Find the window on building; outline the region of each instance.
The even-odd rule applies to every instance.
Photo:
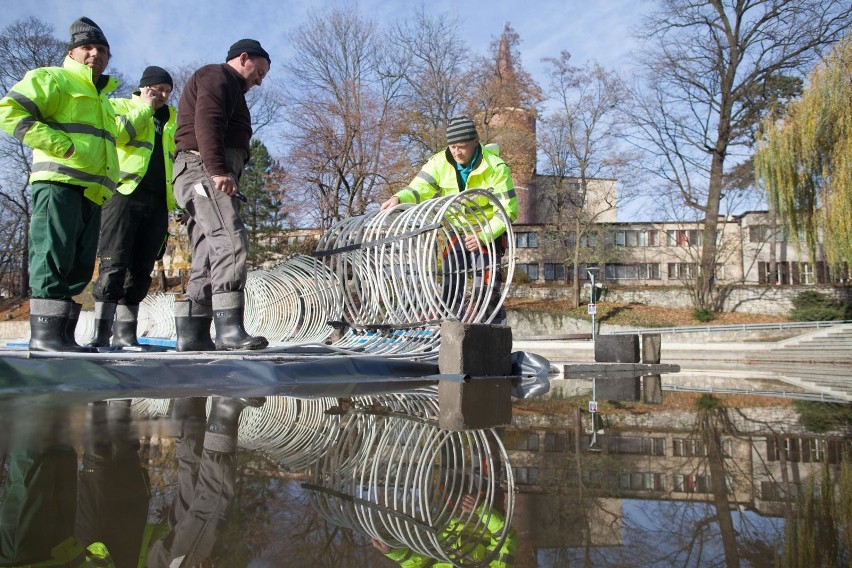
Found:
[[[667,245],[673,247],[695,247],[701,245],[701,233],[696,229],[689,230],[667,230]]]
[[[557,282],[565,282],[565,265],[562,263],[545,263],[544,267],[545,275],[545,281],[550,282],[556,281]]]
[[[710,493],[710,480],[709,476],[691,474],[687,475],[679,474],[674,474],[673,479],[674,491],[684,493]]]
[[[660,263],[644,263],[639,265],[639,279],[656,280],[661,280]]]
[[[815,278],[814,270],[812,265],[808,262],[803,262],[799,264],[799,273],[800,283],[806,285],[811,285],[816,283]]]
[[[659,246],[659,240],[657,236],[657,231],[652,229],[650,230],[643,230],[638,231],[639,246],[647,247],[648,246]]]
[[[539,435],[535,432],[530,432],[525,436],[521,435],[514,439],[515,442],[514,449],[520,451],[528,451],[537,452],[539,449]]]
[[[665,455],[665,438],[617,436],[607,438],[607,449],[608,453],[621,454],[656,455],[660,456]]]
[[[639,274],[639,269],[638,265],[628,264],[607,264],[604,268],[604,273],[606,280],[634,280],[638,278]]]
[[[518,248],[538,248],[538,234],[535,232],[520,232],[516,234],[516,242]]]
[[[565,452],[567,448],[567,436],[562,433],[545,433],[544,448],[545,452]]]
[[[538,484],[539,471],[538,468],[532,467],[513,467],[514,481],[519,485],[534,485]]]
[[[665,489],[665,474],[659,473],[649,473],[633,472],[631,473],[620,473],[618,480],[619,488],[624,490],[645,491],[661,491]]]
[[[598,234],[585,234],[580,239],[580,245],[583,247],[592,248],[596,248],[598,245]]]
[[[685,279],[689,279],[694,278],[695,268],[695,263],[668,263],[668,280]]]
[[[672,439],[673,455],[677,457],[685,457],[706,456],[707,454],[706,449],[701,441],[696,439]]]
[[[521,273],[526,275],[530,281],[537,281],[538,279],[539,267],[537,263],[517,263],[516,266],[516,270]]]

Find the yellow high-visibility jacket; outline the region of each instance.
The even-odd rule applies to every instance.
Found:
[[[107,97],[118,85],[118,79],[104,75],[105,85],[99,92],[92,80],[92,69],[67,56],[62,67],[43,67],[29,71],[0,101],[0,128],[33,149],[33,164],[29,181],[60,182],[82,187],[87,198],[98,204],[103,204],[112,194],[119,180],[119,166],[115,142],[124,143],[130,139],[127,124],[137,125],[153,116],[153,107],[141,105],[119,122]],[[63,158],[73,144],[74,152],[70,158]]]
[[[419,203],[436,196],[446,196],[460,193],[460,185],[454,159],[447,149],[432,156],[407,187],[395,194],[402,203]],[[511,221],[516,221],[518,213],[518,203],[509,167],[498,155],[486,146],[480,145],[480,153],[466,182],[466,189],[483,189],[492,192],[505,210]],[[483,210],[485,217],[489,220],[490,234],[479,234],[480,240],[487,244],[501,236],[507,230],[504,222],[498,217],[494,217],[494,206],[486,198],[474,200]]]
[[[150,119],[135,129],[130,125],[126,125],[132,137],[126,144],[117,144],[117,150],[120,168],[120,175],[117,191],[125,195],[132,194],[147,171],[154,147],[155,133],[154,121]],[[169,119],[163,128],[162,139],[162,147],[164,156],[166,197],[169,210],[177,210],[177,206],[174,200],[172,179],[173,165],[176,152],[175,145],[176,117],[176,109],[169,105]],[[116,114],[121,118],[136,111],[138,106],[145,106],[136,94],[130,99],[110,99]]]

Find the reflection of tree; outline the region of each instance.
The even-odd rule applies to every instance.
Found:
[[[797,502],[792,516],[787,518],[783,551],[775,565],[781,568],[804,566],[815,566],[838,567],[852,565],[852,465],[849,461],[850,456],[845,456],[845,460],[840,469],[837,480],[838,492],[834,492],[831,476],[831,470],[827,462],[823,462],[819,484],[814,477],[810,479]]]
[[[723,433],[733,433],[734,429],[725,408],[718,399],[710,396],[703,396],[698,401],[698,411],[696,419],[697,432],[706,450],[709,470],[711,488],[716,511],[716,517],[721,534],[727,567],[740,567],[737,549],[736,532],[734,528],[727,488],[728,473],[725,464],[721,437]]]

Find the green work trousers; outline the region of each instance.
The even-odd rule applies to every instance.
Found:
[[[46,182],[37,182],[32,185],[33,207],[29,235],[29,262],[31,297],[46,299],[68,299],[81,293],[91,280],[96,259],[101,212],[101,207],[83,196],[83,190]]]

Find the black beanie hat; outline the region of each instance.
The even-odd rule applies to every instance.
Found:
[[[464,142],[478,138],[478,134],[473,121],[466,116],[458,116],[450,119],[447,129],[447,141],[448,145]]]
[[[271,65],[271,60],[268,53],[257,40],[251,39],[241,39],[233,44],[228,51],[226,58],[226,62],[236,57],[245,52],[250,55],[263,56]]]
[[[71,40],[68,49],[70,50],[76,47],[84,45],[103,45],[109,48],[107,40],[100,27],[88,17],[81,17],[72,23],[70,27]]]
[[[174,85],[171,75],[163,68],[156,66],[150,66],[145,69],[139,82],[139,88],[157,84],[165,83],[173,87]]]

